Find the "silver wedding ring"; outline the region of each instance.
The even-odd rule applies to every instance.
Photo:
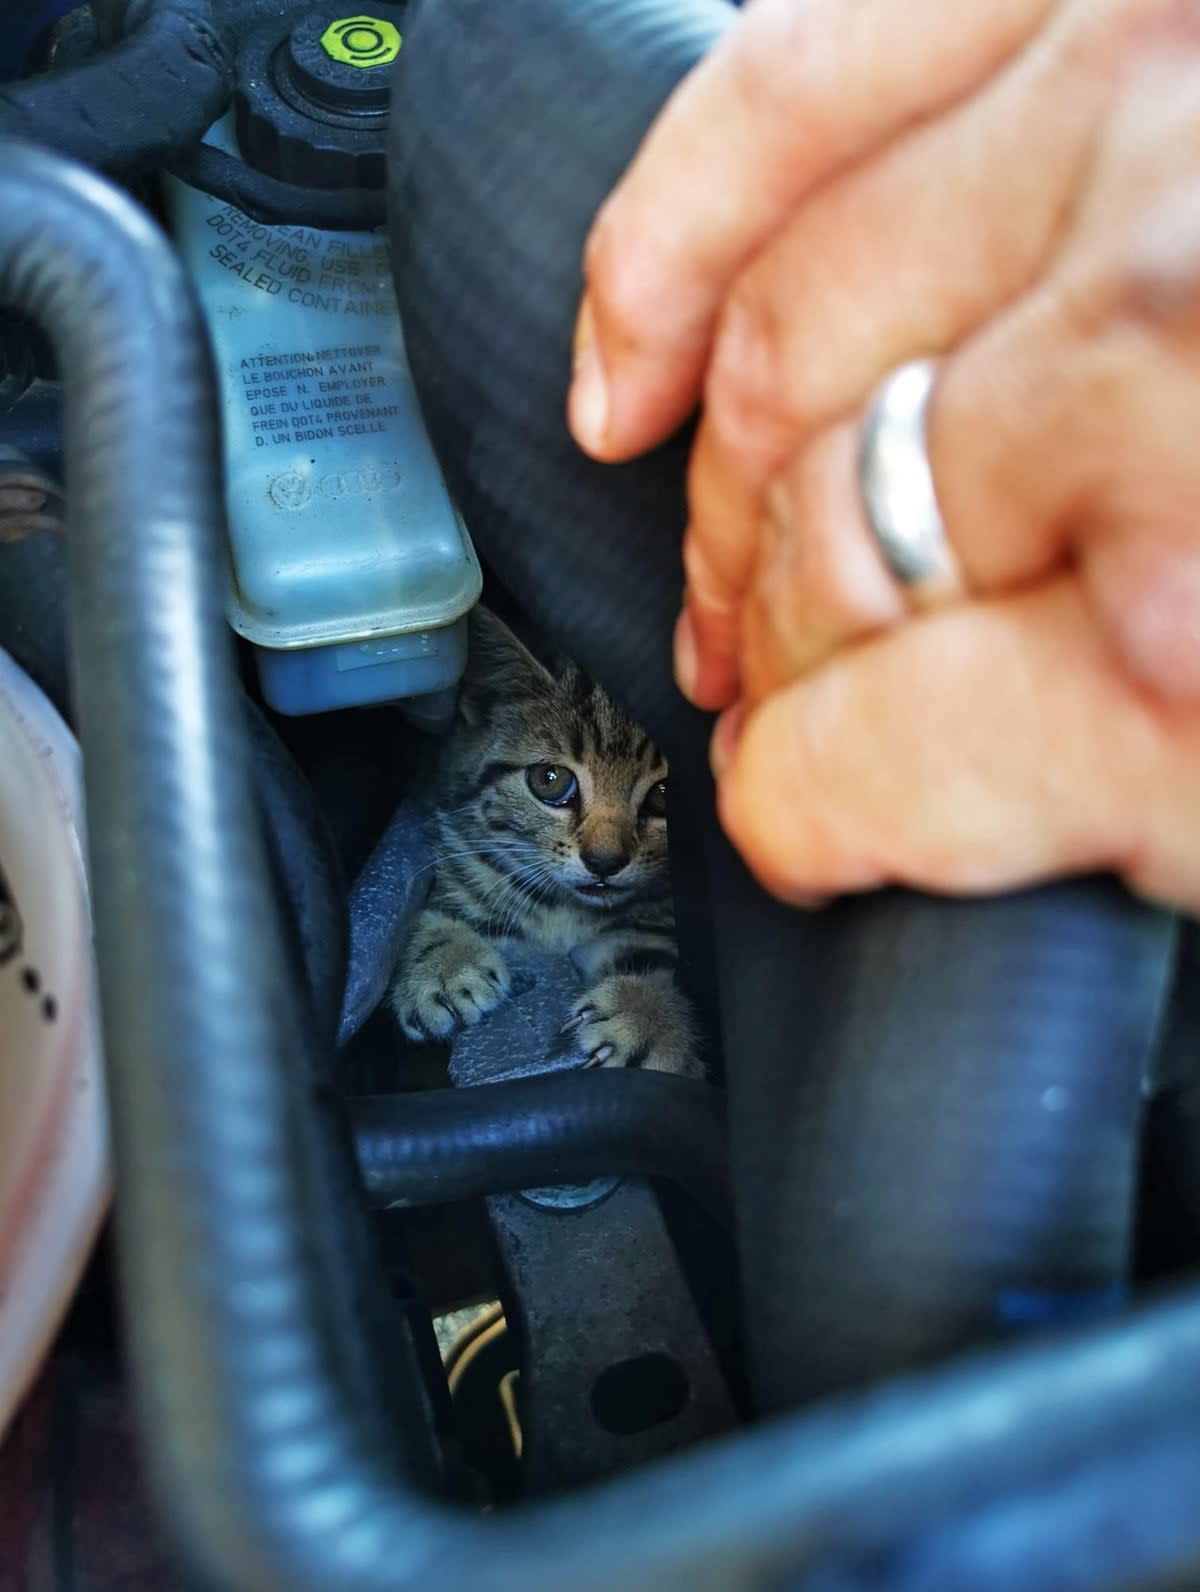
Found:
[[[962,584],[958,564],[947,537],[939,506],[927,449],[926,414],[935,379],[936,361],[922,358],[899,366],[882,381],[868,406],[859,448],[859,477],[866,518],[887,565],[912,602],[919,605],[940,603],[961,594]]]

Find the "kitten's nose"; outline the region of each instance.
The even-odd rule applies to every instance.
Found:
[[[607,879],[615,875],[626,865],[628,858],[624,851],[614,847],[588,849],[581,852],[581,860],[589,872],[600,879]]]

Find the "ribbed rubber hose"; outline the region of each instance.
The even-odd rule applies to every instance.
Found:
[[[712,1087],[663,1074],[632,1072],[625,1076],[601,1071],[581,1075],[557,1074],[461,1089],[357,1099],[350,1106],[357,1155],[369,1199],[375,1207],[426,1205],[552,1184],[581,1183],[603,1175],[664,1176],[688,1190],[723,1224],[732,1221],[723,1099]]]
[[[344,880],[336,849],[313,792],[283,742],[259,708],[248,699],[243,702],[255,787],[264,818],[270,860],[282,899],[286,900],[291,929],[317,1026],[319,1054],[331,1067],[345,989],[349,940]]]
[[[1140,1523],[1200,1468],[1200,1299],[1157,1307],[1128,1322],[936,1377],[719,1445],[580,1496],[499,1517],[469,1518],[435,1504],[413,1483],[422,1462],[417,1373],[401,1332],[372,1333],[373,1301],[354,1222],[329,1223],[348,1207],[333,1157],[313,1153],[315,1111],[306,1092],[306,1050],[253,804],[230,639],[223,623],[220,478],[214,455],[214,397],[198,312],[174,256],[142,212],[100,180],[43,152],[0,148],[0,294],[51,330],[67,383],[77,701],[85,755],[90,853],[115,1150],[122,1281],[130,1348],[156,1480],[192,1581],[217,1592],[529,1592],[729,1592],[730,1587],[783,1588],[805,1569],[872,1549],[878,1566],[896,1540],[992,1502],[1014,1506],[1059,1491],[1064,1502],[1037,1546],[1078,1567],[1075,1589],[1164,1588],[1200,1565],[1200,1514],[1174,1510],[1169,1530],[1147,1535]],[[1078,1552],[1100,1507],[1108,1530],[1105,1558]],[[1005,1592],[1029,1587],[1029,1560],[1009,1554]],[[408,1377],[408,1420],[394,1429],[397,1372]]]
[[[191,1500],[185,1481],[217,1427],[215,1399],[226,1408],[237,1386],[243,1437],[275,1419],[273,1395],[299,1363],[322,1364],[327,1400],[353,1389],[377,1452],[391,1453],[399,1435],[413,1464],[430,1470],[430,1433],[416,1359],[373,1286],[381,1276],[360,1211],[347,1142],[335,1142],[322,1089],[312,1016],[281,919],[258,809],[233,648],[222,610],[225,554],[214,384],[201,317],[181,266],[148,218],[106,182],[48,152],[6,143],[0,161],[0,297],[43,324],[53,339],[67,389],[67,483],[72,516],[69,575],[77,724],[83,748],[96,939],[119,1191],[117,1209],[129,1328],[145,1369],[143,1386],[167,1487]],[[373,1328],[389,1342],[389,1357],[367,1364]],[[407,1416],[399,1434],[388,1426],[388,1410]],[[310,1431],[324,1432],[317,1410],[309,1407]],[[188,1526],[202,1538],[210,1526],[192,1518]]]
[[[680,597],[685,435],[632,465],[601,468],[573,448],[563,418],[583,243],[593,214],[671,89],[736,13],[715,2],[673,7],[643,1],[441,0],[416,12],[400,65],[391,152],[394,263],[411,361],[438,454],[482,553],[537,620],[606,684],[664,744],[672,761],[672,845],[681,929],[711,916],[715,934],[752,1374],[761,1406],[774,1409],[932,1359],[1015,1324],[1114,1305],[1126,1279],[1142,1071],[1169,971],[1171,922],[1104,881],[1068,883],[996,901],[949,903],[896,892],[804,918],[765,899],[715,831],[703,720],[683,704],[670,679],[670,636]],[[697,992],[713,986],[695,946],[684,948]]]
[[[184,151],[171,162],[171,173],[192,186],[236,207],[252,219],[267,225],[305,226],[324,230],[365,231],[381,227],[385,219],[385,200],[382,191],[350,188],[323,189],[287,182],[260,171],[224,151],[201,142]]]
[[[129,176],[155,168],[201,136],[227,105],[232,83],[232,63],[213,22],[211,0],[150,0],[140,7],[134,29],[101,53],[71,68],[0,87],[0,136],[27,140],[69,156],[95,168]]]

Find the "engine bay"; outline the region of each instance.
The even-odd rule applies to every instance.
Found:
[[[25,739],[55,738],[59,783],[0,788],[0,986],[21,1019],[0,1035],[11,1094],[33,1101],[63,1048],[95,1109],[86,1148],[60,1152],[87,1172],[58,1289],[49,1286],[0,1448],[1,1566],[15,1589],[207,1586],[224,1592],[449,1587],[979,1589],[1191,1586],[1200,1552],[1189,1496],[1200,1459],[1195,928],[1099,877],[959,902],[897,889],[798,914],[764,895],[718,828],[704,721],[671,680],[687,436],[610,471],[582,457],[562,421],[581,246],[592,214],[672,88],[729,22],[725,0],[409,0],[354,14],[327,0],[62,0],[0,25],[0,653]],[[85,1272],[111,1175],[115,1211]],[[0,1140],[15,1167],[35,1129]]]

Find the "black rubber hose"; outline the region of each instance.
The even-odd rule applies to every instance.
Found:
[[[330,1137],[310,1007],[290,955],[258,809],[233,648],[222,610],[225,552],[215,393],[202,320],[181,266],[149,219],[107,183],[47,152],[7,143],[0,159],[0,297],[46,326],[66,376],[71,620],[77,722],[84,753],[90,860],[114,1144],[119,1166],[117,1208],[130,1331],[146,1362],[144,1393],[163,1441],[157,1457],[172,1489],[190,1473],[189,1431],[212,1433],[213,1397],[227,1403],[235,1375],[230,1352],[265,1355],[261,1388],[277,1386],[283,1341],[324,1366],[328,1396],[351,1389],[362,1403],[359,1430],[384,1455],[403,1442],[411,1464],[430,1470],[430,1437],[415,1358],[374,1286],[380,1273],[356,1202],[349,1148]],[[388,1337],[389,1353],[365,1370],[372,1326]],[[252,1395],[235,1418],[252,1426],[267,1414]],[[298,1324],[291,1302],[307,1280],[311,1294]],[[275,1257],[277,1288],[262,1287],[267,1252]],[[387,1426],[388,1406],[407,1415],[399,1432]]]
[[[723,1096],[709,1086],[662,1074],[593,1072],[580,1075],[558,1074],[466,1088],[354,1100],[350,1108],[358,1159],[369,1199],[377,1207],[426,1205],[553,1184],[580,1183],[605,1175],[658,1175],[680,1184],[727,1226],[732,1218]]]
[[[155,1476],[192,1580],[216,1592],[417,1592],[435,1581],[446,1592],[727,1591],[731,1587],[781,1588],[835,1554],[887,1547],[967,1510],[1061,1491],[1064,1500],[1039,1548],[1078,1548],[1080,1523],[1106,1508],[1107,1555],[1082,1562],[1076,1588],[1161,1587],[1200,1567],[1200,1514],[1182,1511],[1170,1537],[1140,1534],[1145,1466],[1163,1489],[1200,1468],[1200,1298],[1148,1310],[1106,1330],[1073,1335],[759,1431],[579,1496],[499,1517],[466,1517],[434,1503],[412,1483],[420,1465],[420,1408],[392,1430],[394,1367],[416,1374],[399,1331],[380,1347],[365,1271],[359,1300],[336,1239],[354,1249],[359,1228],[329,1223],[347,1205],[331,1156],[312,1153],[318,1115],[304,1091],[306,1048],[254,807],[232,649],[222,615],[222,540],[212,387],[198,312],[173,254],[139,210],[98,179],[38,150],[0,150],[0,293],[50,328],[67,379],[74,645],[114,1146],[123,1298]],[[1013,1559],[1007,1592],[1033,1585]],[[665,33],[678,13],[659,11]]]
[[[280,893],[286,901],[318,1030],[320,1056],[331,1060],[341,1015],[346,978],[349,939],[344,880],[333,840],[311,789],[291,755],[262,712],[247,698],[245,702],[254,781],[264,818],[271,858]]]
[[[0,136],[25,139],[74,158],[96,169],[118,173],[127,178],[168,163],[177,152],[196,140],[226,108],[232,86],[231,63],[220,35],[213,24],[211,0],[154,0],[139,9],[136,27],[104,52],[72,68],[0,87]]]
[[[569,8],[554,0],[438,0],[411,22],[395,91],[406,112],[392,123],[392,252],[411,363],[440,460],[481,551],[534,618],[623,701],[667,749],[672,765],[672,851],[681,931],[711,916],[716,948],[752,1374],[762,1408],[776,1408],[940,1356],[1023,1319],[1114,1305],[1126,1280],[1141,1078],[1170,964],[1171,921],[1104,882],[1071,882],[997,901],[950,903],[897,892],[804,917],[772,903],[752,883],[715,829],[704,720],[685,705],[671,682],[670,638],[679,602],[687,435],[620,469],[597,466],[576,451],[562,421],[583,244],[592,216],[670,90],[734,11],[696,8],[666,41],[653,30],[658,9],[632,0]],[[699,996],[715,983],[691,944],[682,961]]]
[[[295,225],[327,230],[364,231],[382,227],[386,211],[386,196],[382,190],[350,188],[324,189],[306,187],[285,181],[259,171],[225,151],[201,143],[180,153],[171,163],[172,173],[192,186],[235,206],[254,220],[267,225]]]
[[[764,1042],[776,1127],[764,1143],[762,1110],[742,1097],[736,1122],[735,1164],[775,1193],[774,1224],[742,1227],[747,1274],[776,1283],[754,1294],[754,1370],[764,1403],[775,1408],[930,1360],[969,1343],[1122,1307],[1130,1278],[1136,1169],[1146,1073],[1168,982],[1172,923],[1134,903],[1112,882],[1083,881],[1005,899],[954,904],[895,895],[841,906],[809,949],[810,986],[796,1002],[810,1042],[801,1065],[786,1069],[786,1048],[774,1034]],[[732,1021],[753,1022],[753,1000],[771,998],[772,962],[764,936],[729,950]],[[825,989],[839,990],[849,1009],[831,1009]]]

